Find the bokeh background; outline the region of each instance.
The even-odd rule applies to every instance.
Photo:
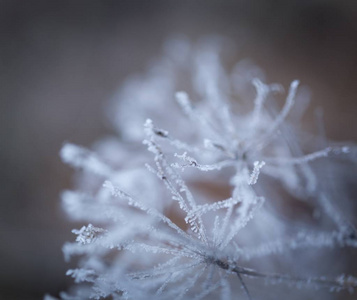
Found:
[[[199,0],[191,1],[54,1],[10,0],[0,2],[0,161],[0,299],[41,299],[46,292],[56,296],[72,282],[64,274],[69,265],[64,262],[61,249],[63,242],[74,239],[70,231],[75,225],[69,222],[60,209],[59,196],[61,190],[71,187],[73,171],[59,160],[58,152],[64,141],[71,141],[88,147],[102,135],[113,131],[105,118],[104,107],[128,75],[143,71],[150,60],[160,54],[162,45],[166,38],[175,35],[184,35],[194,41],[203,35],[212,34],[224,35],[237,44],[237,59],[250,58],[265,71],[270,82],[280,82],[287,86],[291,80],[298,78],[312,89],[312,108],[324,107],[327,135],[337,141],[357,141],[357,1],[307,0],[274,1],[270,0],[246,1]]]

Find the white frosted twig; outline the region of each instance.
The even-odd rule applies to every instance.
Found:
[[[195,259],[199,259],[202,257],[192,252],[186,251],[182,249],[169,248],[165,246],[154,246],[143,243],[132,243],[125,245],[124,248],[134,253],[141,251],[147,252],[155,254],[170,254],[175,256],[184,257]]]
[[[207,266],[202,267],[197,273],[194,274],[194,276],[188,277],[187,277],[186,281],[187,283],[182,285],[183,288],[182,289],[181,293],[177,296],[176,300],[182,299],[189,290],[190,289],[194,286],[199,278],[203,275],[204,271],[206,271]]]
[[[76,168],[83,169],[91,173],[97,174],[106,177],[110,177],[112,173],[111,168],[101,161],[97,155],[89,150],[79,146],[73,144],[67,143],[62,148],[60,152],[60,156],[64,162]]]
[[[221,226],[220,230],[216,229],[215,236],[216,246],[220,245],[223,241],[225,235],[229,222],[232,215],[233,209],[233,205],[229,206],[224,217],[222,226]]]
[[[101,234],[106,232],[107,231],[101,228],[95,227],[91,224],[88,224],[88,226],[83,226],[80,230],[74,229],[71,232],[77,235],[76,240],[76,242],[83,245],[85,244],[89,244],[97,240],[101,235]]]
[[[257,78],[254,78],[252,82],[256,90],[256,96],[254,100],[254,105],[252,122],[254,127],[259,122],[263,108],[264,102],[265,102],[267,97],[270,92],[278,91],[282,91],[283,89],[280,85],[276,84],[269,85],[265,84]]]
[[[285,164],[302,164],[321,158],[328,157],[330,153],[337,154],[344,154],[349,153],[349,148],[345,146],[342,147],[328,147],[322,150],[317,151],[300,157],[284,158],[266,158],[264,159],[268,162],[266,163]]]
[[[181,165],[177,163],[175,163],[171,164],[172,167],[177,168],[181,168],[183,172],[183,170],[188,167],[193,167],[205,172],[215,170],[220,170],[225,167],[230,166],[234,164],[235,163],[230,160],[226,160],[218,162],[219,163],[209,165],[205,164],[200,164],[193,158],[187,155],[187,152],[185,152],[181,155],[175,154],[175,156],[187,162],[187,164]]]
[[[259,138],[258,141],[254,141],[256,145],[250,145],[250,147],[256,147],[258,144],[258,148],[261,149],[271,142],[271,141],[270,137],[274,134],[284,121],[286,118],[292,107],[293,106],[299,82],[298,80],[294,80],[291,84],[290,87],[286,101],[283,108],[274,121],[261,138]]]
[[[166,280],[165,281],[157,291],[155,294],[160,295],[168,283],[172,282],[174,280],[179,281],[177,280],[186,279],[190,274],[194,273],[194,269],[200,264],[196,263],[190,263],[183,266],[176,266],[176,268],[169,271],[165,274],[169,273]],[[200,271],[195,275],[201,275],[202,273],[202,269],[200,273]],[[187,284],[184,288],[186,291],[188,288]],[[193,279],[195,280],[199,279],[197,278],[198,279]]]
[[[274,132],[275,132],[278,127],[280,126],[287,116],[291,109],[294,104],[294,102],[299,82],[298,80],[294,80],[291,84],[285,104],[282,110],[277,117],[274,122],[268,130],[267,134],[268,136]]]
[[[192,240],[192,237],[187,233],[180,228],[175,224],[168,218],[153,208],[148,208],[143,204],[138,201],[134,200],[130,195],[124,192],[117,187],[116,187],[109,181],[105,181],[103,185],[103,187],[107,188],[111,191],[112,195],[112,196],[117,197],[124,199],[128,201],[128,205],[135,207],[143,211],[152,216],[156,217],[164,223],[166,224],[173,229],[180,235],[187,239]]]
[[[186,92],[180,91],[175,94],[176,99],[179,104],[186,115],[187,114],[190,118],[194,119],[196,116],[194,113],[193,108],[191,104],[188,96]]]
[[[217,142],[215,142],[209,139],[204,139],[204,147],[209,150],[213,150],[222,153],[227,156],[231,159],[235,159],[236,157],[236,155],[232,150],[228,149],[223,145]]]
[[[182,91],[175,94],[177,102],[178,102],[184,112],[191,120],[198,121],[198,122],[208,134],[214,136],[215,139],[219,140],[225,137],[223,134],[225,130],[222,130],[222,128],[217,128],[216,124],[212,123],[210,119],[208,119],[195,109],[194,109],[186,92]]]
[[[286,251],[291,250],[295,250],[313,247],[320,248],[331,248],[337,245],[343,246],[343,243],[341,239],[341,235],[337,232],[328,233],[326,232],[315,234],[317,233],[305,232],[299,232],[295,237],[288,239],[281,239],[262,244],[261,245],[247,248],[240,248],[241,252],[240,255],[241,259],[245,260],[249,260],[253,258],[260,257],[264,257],[269,255],[280,254]]]
[[[157,266],[150,270],[142,272],[137,272],[129,273],[128,276],[133,279],[139,280],[148,278],[152,277],[156,277],[170,273],[177,272],[184,270],[189,270],[201,264],[196,262],[192,263],[181,264],[177,263],[183,258],[179,256],[174,256],[174,257],[170,259],[165,263],[161,265]]]
[[[150,171],[154,172],[165,184],[165,185],[172,195],[172,199],[178,201],[180,205],[180,208],[188,214],[190,211],[195,209],[197,205],[193,196],[183,180],[172,168],[167,162],[165,157],[163,153],[158,144],[154,141],[152,129],[153,125],[151,120],[147,120],[144,125],[145,129],[148,139],[142,142],[147,145],[149,151],[155,154],[154,158],[156,163],[157,171],[153,170],[150,166],[147,165]],[[207,244],[208,242],[205,228],[202,220],[199,216],[196,221],[189,223],[193,232],[198,234],[198,238],[203,240]]]
[[[151,269],[147,271],[142,271],[129,273],[128,276],[134,279],[142,279],[155,276],[155,275],[160,276],[158,275],[164,274],[170,270],[170,268],[174,268],[177,266],[174,264],[180,261],[181,257],[177,256],[173,256],[173,257],[167,260],[166,262],[158,264]]]
[[[228,208],[235,205],[240,202],[242,201],[236,198],[230,198],[225,200],[215,202],[210,204],[207,203],[202,205],[197,206],[195,210],[193,210],[188,214],[187,215],[185,219],[187,222],[191,220],[191,221],[211,211],[216,211],[220,209],[227,208]]]
[[[249,179],[248,183],[249,185],[253,185],[256,184],[260,173],[260,169],[265,165],[265,162],[263,161],[255,161],[254,163],[254,167]]]
[[[163,129],[158,128],[154,126],[153,126],[152,122],[149,118],[144,125],[147,131],[147,134],[149,131],[151,136],[155,135],[160,138],[168,140],[171,145],[178,149],[198,153],[201,151],[198,147],[193,147],[190,145],[178,139],[173,138],[169,133],[169,132]]]
[[[231,225],[230,230],[228,234],[218,249],[222,250],[226,247],[242,228],[244,228],[249,221],[253,218],[255,212],[260,209],[264,202],[264,198],[262,197],[256,197],[250,204],[249,210],[247,211],[246,215],[236,219],[236,221]]]
[[[336,225],[339,230],[344,233],[348,230],[352,228],[353,228],[345,218],[338,208],[332,203],[330,199],[326,194],[320,193],[318,196],[318,200],[321,206],[324,211],[331,219]]]
[[[220,298],[221,300],[232,299],[232,294],[230,284],[228,280],[224,277],[221,277],[220,282],[221,280],[221,294]]]
[[[268,86],[263,83],[257,78],[254,78],[252,82],[256,90],[256,97],[254,101],[253,119],[253,123],[256,124],[260,117],[261,112],[267,95],[269,91]]]
[[[210,282],[209,283],[211,284],[206,285],[206,286],[201,293],[197,294],[194,299],[194,300],[198,300],[202,299],[209,294],[215,290],[220,287],[221,283],[221,281],[219,281],[215,283],[211,282],[212,280],[212,278],[210,278],[210,273],[208,273],[208,278]],[[212,271],[214,267],[215,266],[213,266]]]

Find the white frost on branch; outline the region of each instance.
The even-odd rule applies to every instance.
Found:
[[[321,150],[301,144],[304,133],[292,121],[300,120],[308,100],[302,102],[297,80],[292,82],[281,110],[275,101],[275,93],[285,93],[281,85],[264,83],[262,71],[247,63],[238,63],[231,74],[226,71],[221,60],[222,44],[215,39],[192,45],[184,38],[166,43],[164,56],[144,74],[127,80],[109,109],[110,117],[123,140],[109,139],[97,143],[95,152],[72,144],[64,144],[60,154],[64,162],[79,170],[77,191],[63,191],[62,198],[63,208],[72,219],[88,224],[72,232],[76,235],[75,242],[64,244],[63,249],[66,261],[75,256],[79,257],[78,268],[67,271],[77,284],[69,293],[61,293],[61,299],[237,299],[268,299],[270,293],[276,299],[280,285],[289,285],[289,294],[280,298],[301,299],[313,295],[314,299],[327,299],[324,291],[351,291],[357,287],[357,278],[351,275],[338,275],[339,269],[331,270],[332,276],[315,276],[327,260],[334,266],[341,258],[332,256],[326,249],[345,247],[357,248],[357,232],[345,212],[346,208],[339,205],[340,197],[335,197],[339,182],[333,173],[326,174],[324,184],[320,184],[321,171],[314,166],[324,159],[332,162],[337,157],[349,158],[355,147],[327,145]],[[311,261],[302,254],[311,249],[318,252],[316,269],[310,270]],[[264,293],[259,285],[260,280],[266,281],[268,293]],[[182,91],[181,82],[190,82],[186,88],[190,93]],[[278,255],[283,270],[273,263]],[[277,190],[285,188],[288,196],[281,196]],[[313,210],[319,212],[320,219],[314,218]],[[294,261],[295,253],[299,253],[299,262]],[[303,214],[294,208],[305,207]],[[284,214],[293,211],[293,218]],[[303,149],[308,148],[313,151],[307,154]],[[229,100],[233,97],[245,101]],[[315,287],[318,291],[308,292]]]
[[[260,161],[255,161],[253,165],[254,167],[252,172],[250,176],[248,184],[251,185],[253,185],[257,183],[261,168],[265,165],[265,163],[264,161],[258,162]]]
[[[104,232],[105,232],[105,230],[101,228],[95,227],[91,224],[87,225],[89,226],[84,226],[79,230],[74,229],[72,232],[73,233],[77,235],[76,239],[76,243],[77,242],[84,245],[87,244],[89,244],[95,241],[98,237],[98,236]]]

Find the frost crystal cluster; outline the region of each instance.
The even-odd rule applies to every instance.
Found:
[[[341,253],[357,247],[356,231],[350,221],[348,202],[337,192],[344,188],[337,173],[341,160],[352,162],[356,152],[353,147],[327,142],[321,129],[317,136],[303,132],[299,125],[308,101],[307,90],[295,79],[285,91],[281,85],[265,83],[263,72],[248,61],[242,61],[232,68],[224,68],[222,61],[223,43],[216,39],[207,39],[192,45],[182,38],[166,42],[161,58],[153,62],[145,74],[128,79],[113,100],[108,111],[120,138],[107,138],[98,142],[92,151],[72,144],[66,144],[61,151],[62,160],[77,169],[77,190],[63,192],[63,206],[68,215],[84,226],[72,232],[76,235],[75,242],[65,244],[63,250],[67,260],[78,255],[78,268],[67,271],[77,284],[70,291],[61,293],[62,299],[331,299],[336,296],[335,290],[347,297],[357,285],[357,278],[343,274],[346,270],[346,261]]]

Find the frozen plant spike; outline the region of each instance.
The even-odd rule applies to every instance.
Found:
[[[176,99],[179,104],[184,112],[186,114],[190,117],[195,117],[194,113],[193,108],[189,99],[189,97],[186,92],[180,91],[181,92],[176,92],[175,97],[176,95]]]
[[[249,179],[248,183],[249,185],[253,185],[256,184],[260,173],[260,169],[265,165],[265,162],[263,161],[255,161],[254,163],[254,167]]]
[[[99,235],[105,232],[105,230],[101,228],[95,227],[91,224],[87,225],[89,226],[84,226],[79,230],[74,229],[72,232],[73,233],[77,235],[76,241],[81,244],[86,245],[84,244],[89,244],[93,242],[97,239]]]
[[[270,138],[277,130],[282,124],[286,118],[293,106],[299,82],[298,80],[294,80],[291,84],[290,87],[286,101],[283,108],[274,121],[270,126],[265,133],[259,140],[259,147],[262,148],[266,146],[271,140]]]
[[[180,168],[183,172],[185,168],[189,167],[196,168],[202,171],[208,172],[209,171],[216,170],[220,170],[225,167],[230,166],[235,164],[232,161],[228,160],[222,161],[215,164],[207,165],[209,164],[200,164],[193,158],[189,156],[187,156],[187,152],[185,152],[181,155],[175,154],[175,157],[177,157],[188,163],[182,165],[175,163],[171,164],[172,167],[176,168]]]
[[[206,130],[207,132],[218,140],[222,137],[222,133],[220,130],[212,120],[208,119],[198,110],[194,108],[190,101],[189,97],[187,93],[182,91],[175,94],[176,98],[176,99],[184,113],[193,121],[194,121],[198,122],[200,126]],[[224,109],[226,112],[224,115],[226,119],[225,121],[229,122],[229,117],[227,116],[227,109]],[[229,124],[226,126],[225,124],[224,126],[232,128],[232,123],[230,126]]]
[[[187,222],[205,214],[211,211],[216,211],[224,208],[228,208],[232,207],[238,203],[240,202],[240,200],[236,198],[228,198],[230,199],[220,201],[210,204],[204,204],[196,207],[196,209],[191,211],[185,218],[186,222]]]
[[[240,230],[244,228],[253,217],[256,212],[261,208],[265,200],[263,197],[258,197],[251,201],[248,206],[247,210],[244,215],[239,218],[235,218],[237,219],[230,225],[228,234],[225,237],[220,245],[219,249],[222,250],[230,244],[234,238],[239,232]]]
[[[328,157],[331,153],[336,155],[343,154],[348,154],[349,152],[349,147],[343,146],[341,147],[328,147],[322,150],[318,151],[305,155],[301,157],[285,158],[266,158],[267,163],[273,163],[292,164],[301,164],[316,160],[316,159]]]
[[[80,269],[71,269],[66,272],[67,277],[68,276],[70,276],[74,278],[76,283],[83,282],[94,282],[95,280],[95,272],[94,270]]]
[[[128,205],[135,207],[142,211],[146,212],[149,215],[159,219],[161,221],[166,224],[173,229],[180,235],[188,239],[192,239],[192,238],[189,234],[184,231],[171,221],[171,220],[155,209],[146,207],[145,205],[138,201],[133,199],[131,196],[121,191],[119,188],[114,186],[110,181],[106,181],[103,185],[103,187],[108,188],[112,191],[112,196],[115,197],[123,198],[123,199],[127,200]]]
[[[265,102],[267,97],[270,92],[282,92],[283,90],[282,86],[281,86],[277,84],[267,85],[265,84],[257,78],[254,78],[252,82],[256,90],[256,97],[254,100],[253,121],[253,126],[257,125],[261,116],[263,109],[264,102]]]
[[[98,158],[96,154],[82,147],[73,144],[67,143],[62,148],[60,152],[60,156],[64,162],[76,168],[84,169],[89,172],[90,172],[104,176],[109,176],[112,174],[112,170]]]

